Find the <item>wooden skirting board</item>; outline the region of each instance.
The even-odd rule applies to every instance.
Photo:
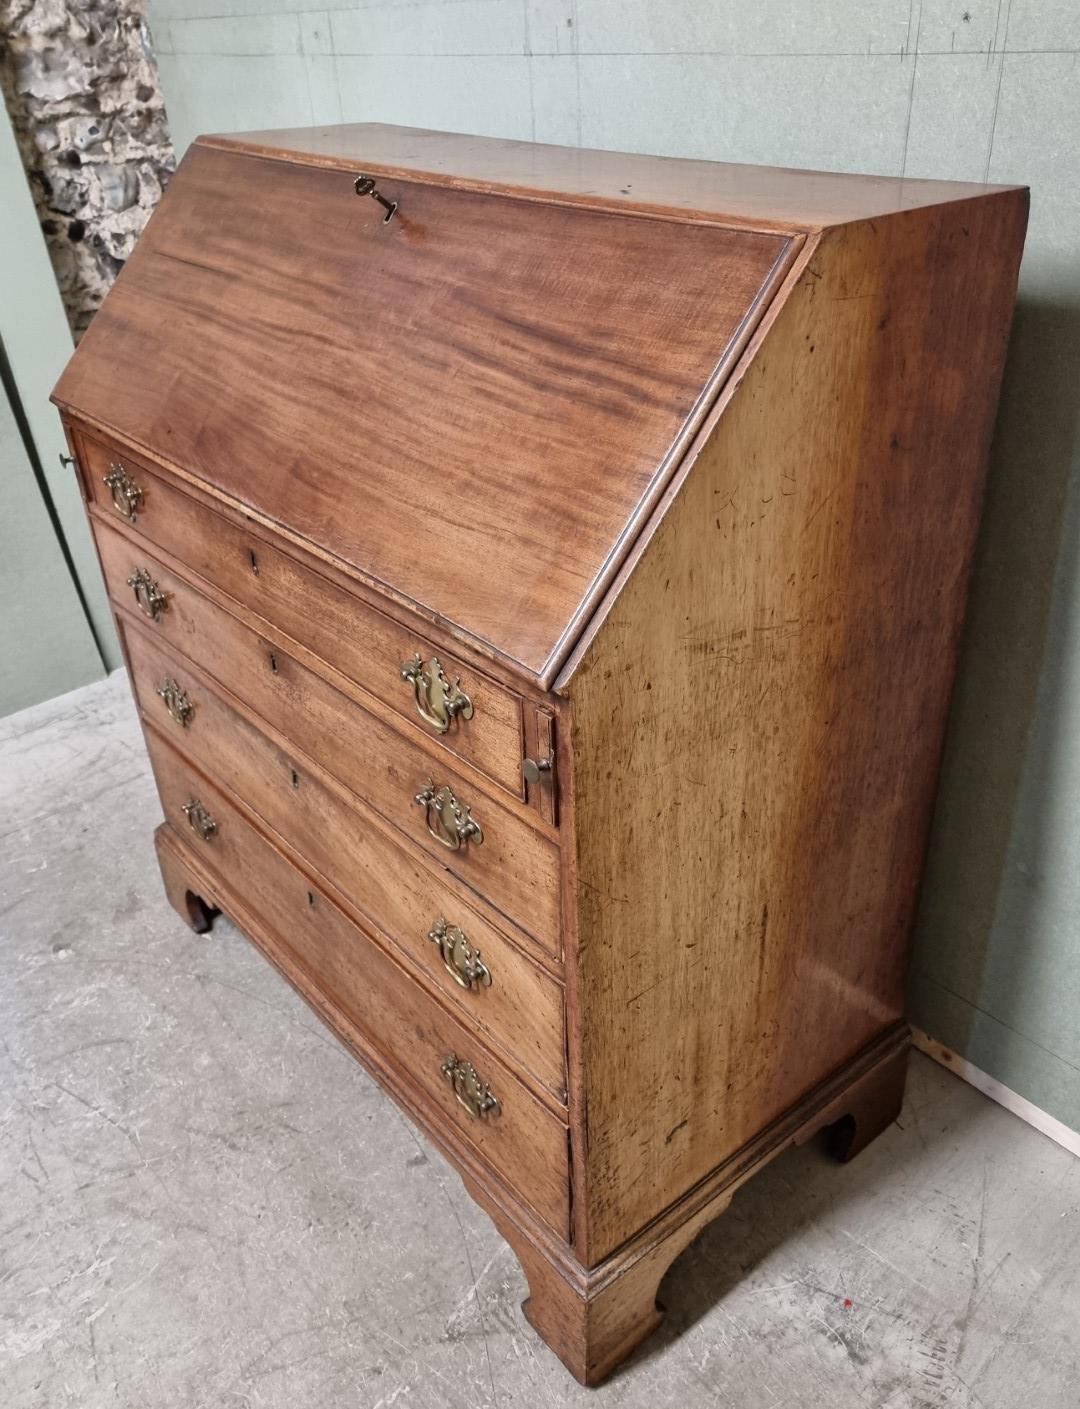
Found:
[[[915,1047],[1007,1110],[1074,1155],[1080,1157],[1080,1134],[939,1042],[920,1029],[916,1028],[912,1030],[912,1042]]]

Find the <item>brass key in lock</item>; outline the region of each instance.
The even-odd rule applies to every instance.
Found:
[[[377,189],[375,179],[366,175],[359,175],[354,182],[355,193],[359,196],[371,196],[387,212],[382,220],[384,224],[389,222],[398,208],[398,203],[387,200]]]

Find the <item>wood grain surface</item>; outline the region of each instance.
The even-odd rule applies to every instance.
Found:
[[[227,796],[184,760],[162,737],[149,728],[146,737],[166,819],[181,834],[188,830],[182,807],[193,797],[204,803],[218,826],[215,835],[206,843],[188,831],[207,868],[222,879],[214,891],[223,895],[235,888],[321,990],[423,1091],[428,1099],[486,1161],[510,1180],[521,1196],[551,1227],[565,1236],[568,1205],[565,1126],[474,1036],[429,996],[229,804]],[[440,1068],[450,1054],[472,1062],[501,1103],[499,1115],[487,1118],[472,1116],[457,1101]]]
[[[82,445],[90,491],[104,521],[121,530],[129,528],[307,650],[400,715],[413,732],[472,763],[515,795],[521,797],[522,718],[519,698],[453,656],[411,627],[400,624],[301,562],[243,522],[219,513],[182,491],[122,449],[84,435]],[[418,718],[412,686],[401,678],[401,668],[416,651],[426,661],[437,655],[449,679],[459,679],[474,705],[471,719],[456,718],[447,734],[437,735]],[[134,525],[128,525],[118,516],[103,478],[115,465],[123,467],[142,493]]]
[[[652,481],[664,475],[679,435],[714,392],[724,355],[767,296],[791,243],[782,235],[624,217],[417,185],[389,226],[372,200],[356,198],[348,175],[194,146],[55,390],[58,402],[148,448],[298,533],[343,564],[419,604],[535,675],[544,672]]]
[[[131,617],[138,611],[126,578],[137,568],[148,570],[168,598],[168,608],[152,625],[158,636],[200,667],[225,692],[243,702],[292,748],[310,757],[466,883],[481,890],[491,902],[557,954],[559,943],[558,848],[536,829],[526,808],[516,813],[460,773],[449,759],[445,766],[284,651],[275,647],[189,585],[155,556],[112,529],[95,522],[95,536],[112,600]],[[482,826],[485,840],[451,851],[429,834],[424,809],[413,800],[429,779],[449,786]]]
[[[565,1102],[563,1003],[560,985],[443,879],[372,817],[293,755],[278,748],[255,725],[227,705],[184,658],[166,650],[146,631],[123,619],[121,625],[134,691],[145,721],[169,734],[172,744],[242,807],[255,813],[294,862],[310,868],[364,916],[367,924],[399,950],[407,966],[426,980],[466,1023],[479,1029],[509,1064],[530,1073],[558,1100]],[[463,988],[447,971],[427,932],[439,917],[463,928],[491,971],[489,987]],[[186,694],[193,712],[184,726],[172,720],[157,692],[164,679],[173,680]]]
[[[583,1203],[589,1261],[606,1254],[902,1014],[908,936],[920,879],[1026,213],[1023,192],[843,228],[825,235],[571,679],[579,969],[573,992],[580,1007],[588,1142]]]
[[[907,209],[983,195],[1003,188],[985,184],[755,166],[568,147],[369,123],[199,137],[200,144],[286,161],[376,173],[408,182],[419,180],[479,192],[511,193],[530,198],[728,223],[813,231],[834,224],[894,214]]]

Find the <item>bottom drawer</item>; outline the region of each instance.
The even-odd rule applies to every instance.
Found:
[[[359,1027],[371,1042],[441,1113],[441,1122],[452,1126],[563,1239],[569,1238],[567,1129],[455,1019],[446,1012],[226,801],[225,797],[161,739],[147,729],[148,744],[166,819],[198,854],[201,861],[274,934],[328,1000]],[[490,1097],[498,1103],[480,1115],[470,1108]],[[486,1086],[479,1092],[473,1085],[474,1072]]]

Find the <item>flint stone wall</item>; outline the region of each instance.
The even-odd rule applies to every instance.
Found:
[[[145,15],[145,0],[0,0],[0,81],[73,334],[77,341],[133,247],[176,164]]]

